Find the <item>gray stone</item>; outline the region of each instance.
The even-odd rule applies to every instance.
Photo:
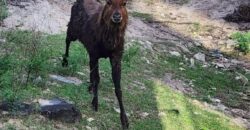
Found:
[[[42,115],[52,120],[56,120],[69,123],[74,123],[80,120],[81,118],[81,114],[79,110],[72,104],[65,101],[61,99],[58,99],[46,100],[41,99],[38,101],[40,105],[40,111],[41,115]]]
[[[181,55],[179,52],[175,51],[170,51],[170,54],[173,56],[180,57]]]
[[[194,57],[195,59],[203,62],[206,62],[205,55],[205,54],[198,52],[200,53],[195,54]]]
[[[58,75],[49,75],[49,76],[51,79],[65,83],[77,85],[80,86],[78,85],[82,84],[82,81],[75,77],[65,77]]]
[[[0,37],[0,44],[7,42],[6,41],[5,39],[1,39]]]

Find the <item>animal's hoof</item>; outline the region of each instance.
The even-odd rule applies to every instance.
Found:
[[[122,120],[122,128],[123,130],[127,130],[129,127],[128,119],[126,115],[121,117],[122,118],[121,122]]]
[[[97,98],[93,98],[92,103],[92,109],[97,112],[98,110],[98,103]]]
[[[67,59],[63,59],[62,64],[63,67],[67,67],[68,66],[68,62]]]

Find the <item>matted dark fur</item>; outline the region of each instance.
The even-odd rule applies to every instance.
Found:
[[[68,26],[66,41],[66,51],[64,56],[62,66],[68,66],[69,47],[71,41],[79,40],[85,47],[88,52],[90,60],[90,82],[89,91],[93,93],[94,96],[92,102],[93,107],[96,112],[98,109],[98,85],[100,80],[99,73],[99,64],[98,62],[100,58],[109,58],[111,63],[112,71],[112,76],[115,88],[115,92],[118,100],[121,112],[120,116],[123,129],[127,129],[129,125],[128,121],[123,105],[122,98],[122,94],[120,82],[121,78],[121,61],[124,48],[124,39],[125,31],[127,26],[128,16],[127,11],[125,6],[127,1],[125,0],[106,0],[107,2],[104,6],[99,2],[95,0],[77,0],[74,4],[71,11],[71,17]]]

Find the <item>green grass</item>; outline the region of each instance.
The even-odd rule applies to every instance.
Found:
[[[158,61],[155,63],[157,64],[159,69],[154,72],[159,75],[161,74],[162,70],[165,70],[165,72],[171,73],[175,75],[175,79],[176,78],[182,79],[188,83],[189,84],[191,80],[193,85],[194,90],[197,92],[196,98],[201,99],[199,100],[210,102],[210,99],[215,97],[216,98],[222,99],[223,103],[229,106],[241,108],[244,107],[246,109],[247,105],[241,97],[240,93],[243,93],[250,89],[249,86],[249,82],[248,84],[244,86],[239,80],[235,80],[235,77],[238,75],[234,72],[225,70],[217,69],[214,67],[202,67],[202,65],[198,63],[195,64],[197,65],[193,68],[190,67],[190,65],[189,61],[186,61],[182,58],[166,56],[160,56]],[[246,74],[245,76],[249,79],[250,79],[250,75]],[[238,69],[237,71],[241,73],[243,72],[242,70]],[[182,71],[181,72],[180,68],[184,68],[186,70]],[[195,95],[191,95],[189,96],[193,96]]]
[[[5,0],[1,0],[0,3],[0,22],[8,16],[7,6],[6,5],[6,1]]]
[[[231,36],[234,40],[238,42],[237,47],[236,45],[236,49],[244,53],[245,54],[249,53],[250,51],[250,32],[244,33],[236,32],[238,33],[235,33]]]
[[[201,104],[197,101],[192,101],[188,98],[186,98],[183,94],[177,93],[170,89],[166,86],[161,83],[157,81],[153,83],[155,95],[156,95],[158,110],[162,113],[163,113],[161,117],[161,121],[163,125],[163,129],[168,130],[183,130],[181,129],[190,130],[230,130],[243,129],[239,127],[234,125],[229,118],[217,112],[210,110],[203,105]]]
[[[11,118],[16,118],[22,121],[23,127],[38,129],[69,129],[73,128],[86,129],[86,126],[93,127],[104,130],[108,129],[115,130],[120,129],[120,122],[119,113],[115,112],[114,108],[118,108],[118,104],[114,92],[114,88],[111,77],[111,71],[109,59],[100,59],[100,70],[101,80],[99,94],[99,111],[95,113],[92,109],[90,104],[92,97],[87,91],[89,74],[88,63],[89,59],[87,53],[82,44],[75,42],[70,45],[69,67],[64,69],[61,65],[61,58],[64,52],[65,44],[65,34],[57,35],[47,35],[25,31],[12,31],[3,33],[3,35],[6,39],[8,43],[0,45],[0,101],[6,100],[13,101],[19,100],[31,103],[34,99],[59,97],[74,102],[84,116],[80,122],[72,124],[66,124],[41,118],[38,114],[34,114],[24,117],[18,117],[4,116],[0,118],[0,124],[5,123]],[[176,92],[156,80],[152,80],[153,77],[158,78],[162,76],[165,72],[179,73],[177,68],[181,59],[151,54],[152,52],[142,51],[135,41],[134,45],[125,50],[122,65],[122,84],[124,104],[127,111],[131,130],[142,130],[166,129],[177,130],[182,129],[187,130],[198,129],[221,130],[226,129],[239,130],[244,129],[231,122],[230,118],[218,113],[202,107],[194,103],[193,99]],[[73,76],[82,80],[83,84],[79,86],[58,83],[54,84],[48,77],[48,74],[56,74],[66,76]],[[193,79],[199,77],[205,71],[201,70],[191,70],[185,73],[190,75],[194,72],[199,73],[196,75],[192,75]],[[14,129],[20,127],[13,124],[7,123],[3,129]],[[140,57],[147,57],[154,64],[146,64],[146,60]],[[43,80],[39,83],[34,82],[39,75]],[[140,115],[144,112],[150,113],[146,118]],[[92,122],[87,121],[88,118],[94,118]],[[85,75],[78,75],[77,72],[81,72]],[[152,71],[149,75],[145,70]],[[204,84],[204,89],[207,89]],[[185,77],[185,74],[181,75]]]
[[[131,12],[131,14],[134,18],[135,17],[139,18],[145,21],[153,21],[153,18],[150,14],[138,12]]]

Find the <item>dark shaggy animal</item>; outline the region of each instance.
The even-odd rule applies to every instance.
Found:
[[[120,82],[121,78],[121,61],[124,48],[124,39],[125,31],[127,26],[128,16],[127,12],[126,7],[127,0],[106,0],[106,4],[104,6],[99,2],[95,0],[77,0],[74,4],[71,11],[71,17],[68,26],[66,41],[66,51],[64,56],[62,65],[67,67],[68,63],[67,59],[69,55],[69,47],[71,41],[79,40],[85,47],[88,52],[90,60],[90,82],[89,91],[93,93],[94,96],[92,101],[92,105],[95,111],[99,110],[98,109],[98,85],[100,80],[99,73],[99,69],[98,60],[101,58],[109,58],[112,68],[112,78],[114,83],[115,89],[115,93],[117,97],[121,111],[120,116],[123,129],[127,129],[129,125],[127,117],[124,108],[122,98],[122,94]]]

